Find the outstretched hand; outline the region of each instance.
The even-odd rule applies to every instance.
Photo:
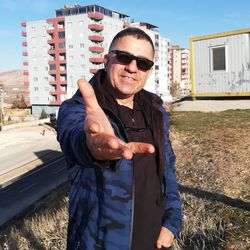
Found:
[[[133,154],[142,153],[154,153],[154,148],[151,144],[134,142],[126,143],[121,140],[115,136],[113,129],[108,119],[104,112],[99,105],[92,87],[88,81],[81,79],[77,82],[80,91],[82,95],[86,108],[86,112],[85,129],[87,145],[93,157],[98,160],[111,160],[123,158],[126,159],[131,159],[133,156]]]

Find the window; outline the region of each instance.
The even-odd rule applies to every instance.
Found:
[[[226,70],[226,59],[225,46],[221,46],[223,47],[216,47],[212,48],[212,64],[213,62],[212,69],[213,71],[224,70]]]
[[[59,39],[64,39],[65,37],[65,32],[59,32],[58,35]]]
[[[50,64],[49,67],[50,70],[56,70],[56,65],[54,64]]]
[[[64,49],[65,47],[65,42],[61,42],[60,41],[59,46],[60,49]]]
[[[34,77],[34,81],[37,82],[38,81],[38,77]]]
[[[68,48],[69,47],[71,50],[73,48],[73,44],[69,44]]]
[[[38,91],[38,87],[34,87],[34,91]]]
[[[84,43],[80,43],[80,48],[84,48]]]

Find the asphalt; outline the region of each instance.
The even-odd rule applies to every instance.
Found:
[[[18,176],[30,171],[43,163],[48,162],[58,157],[62,156],[59,144],[56,139],[56,133],[54,129],[49,126],[45,125],[41,125],[37,126],[34,126],[18,128],[0,132],[0,186],[2,187],[4,183],[10,181]]]

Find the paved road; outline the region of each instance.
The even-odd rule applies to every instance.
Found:
[[[14,129],[0,132],[0,175],[10,171],[36,159],[40,158],[45,155],[53,151],[59,150],[60,146],[56,139],[56,134],[54,130],[48,127],[40,126],[33,126],[31,127],[18,128]]]
[[[219,112],[231,109],[235,110],[236,109],[250,109],[250,99],[245,99],[247,100],[199,100],[191,101],[193,100],[182,101],[174,104],[174,111],[191,111],[210,112]]]
[[[5,187],[0,189],[0,226],[16,216],[30,206],[61,184],[66,182],[67,178],[66,163],[63,157],[61,157],[48,164],[45,164],[28,173],[24,175],[14,182]]]

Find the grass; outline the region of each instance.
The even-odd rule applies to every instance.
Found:
[[[250,110],[230,110],[225,112],[215,113],[187,112],[171,112],[171,140],[176,156],[176,170],[183,207],[184,223],[179,239],[175,241],[173,249],[178,250],[221,250],[243,250],[250,249],[250,177],[249,173],[250,161]],[[0,249],[66,249],[67,215],[67,186],[63,188],[54,192],[44,200],[36,210],[32,211],[24,218],[14,223],[0,232]]]

